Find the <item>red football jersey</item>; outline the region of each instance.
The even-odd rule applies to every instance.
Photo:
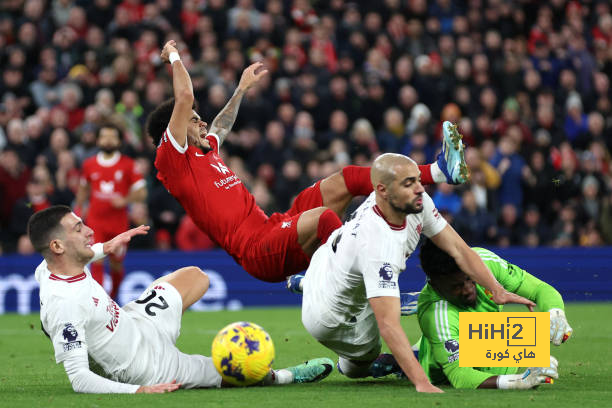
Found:
[[[126,197],[131,190],[146,186],[142,175],[136,170],[134,160],[118,153],[112,158],[106,161],[100,152],[96,155],[89,158],[83,162],[81,183],[88,183],[91,187],[87,222],[92,223],[103,224],[113,230],[123,232],[129,224],[127,207],[121,208],[114,208],[110,202],[116,196]]]
[[[254,198],[241,181],[224,163],[219,154],[219,140],[217,135],[211,134],[205,136],[212,150],[204,154],[199,148],[187,144],[180,146],[170,133],[169,129],[166,129],[158,147],[154,166],[158,169],[158,178],[172,195],[176,198],[198,227],[231,255],[238,259],[245,244],[244,234],[265,223],[267,217],[256,204]],[[243,222],[246,229],[238,231]],[[249,222],[244,223],[248,217]]]

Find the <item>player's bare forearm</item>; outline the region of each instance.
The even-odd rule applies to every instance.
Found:
[[[176,61],[172,64],[173,78],[173,87],[174,95],[176,100],[181,99],[187,98],[191,98],[192,104],[194,99],[193,88],[192,84],[191,79],[185,67],[180,60]]]
[[[173,40],[169,40],[164,46],[161,52],[160,57],[163,61],[171,65],[173,73],[173,85],[174,95],[176,99],[187,97],[190,93],[193,100],[193,86],[189,74],[180,59],[172,61],[170,59],[171,54],[175,53],[178,54],[177,43]]]
[[[467,245],[451,227],[447,225],[444,230],[433,238],[434,243],[453,257],[460,269],[477,283],[492,292],[492,300],[499,305],[510,303],[522,304],[527,306],[531,312],[535,306],[534,302],[514,293],[508,292],[495,278],[475,251],[468,247]],[[443,235],[445,231],[449,232],[451,239],[447,242],[445,239],[437,240],[445,245],[445,247],[438,244],[435,240],[441,235]]]
[[[228,102],[215,118],[212,123],[209,132],[218,135],[221,144],[223,142],[231,130],[236,120],[240,104],[245,93],[245,91],[238,87]]]
[[[267,75],[268,70],[264,68],[263,63],[259,62],[255,62],[246,68],[242,74],[237,88],[228,102],[222,110],[213,121],[210,128],[209,133],[213,133],[217,135],[222,143],[229,133],[234,123],[238,113],[238,109],[244,95],[248,90],[260,81],[263,77]]]
[[[497,389],[497,380],[498,376],[493,376],[488,378],[484,381],[477,387],[480,389]]]
[[[466,246],[458,249],[455,260],[460,269],[464,272],[477,283],[492,292],[504,291],[504,289],[494,277],[478,255],[478,254],[466,245]]]
[[[382,336],[402,370],[411,382],[417,386],[421,384],[426,384],[430,382],[418,361],[415,357],[412,351],[410,343],[399,323],[392,325],[379,326]]]
[[[481,260],[477,253],[470,248],[449,224],[443,230],[432,238],[433,243],[453,257],[459,268],[477,283],[487,289],[494,293],[504,290]]]
[[[492,292],[492,300],[499,305],[510,303],[524,304],[531,312],[536,304],[532,301],[514,293],[507,291],[495,278],[490,271],[484,264],[482,260],[475,251],[470,248],[464,243],[465,247],[459,251],[463,256],[455,259],[460,268],[477,283],[484,287]]]
[[[416,359],[412,351],[410,343],[400,324],[400,305],[399,298],[387,297],[370,298],[370,303],[374,312],[381,335],[396,360],[410,381],[417,387],[424,384],[430,384],[428,379],[420,364]]]
[[[184,146],[187,136],[187,128],[192,114],[192,110],[194,99],[193,86],[189,74],[179,58],[170,62],[170,56],[176,53],[178,55],[177,47],[175,40],[170,40],[164,45],[160,57],[165,62],[171,63],[173,75],[173,89],[175,101],[173,111],[168,126],[173,137],[180,146]]]

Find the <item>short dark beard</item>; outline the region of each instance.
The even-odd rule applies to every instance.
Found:
[[[115,146],[102,146],[98,148],[106,154],[113,154],[114,152],[119,150],[119,147]]]
[[[423,208],[424,207],[418,208],[416,208],[413,204],[409,203],[406,204],[403,208],[394,204],[393,199],[393,197],[390,197],[389,203],[393,210],[397,212],[402,213],[406,215],[413,214],[417,214],[422,212]]]

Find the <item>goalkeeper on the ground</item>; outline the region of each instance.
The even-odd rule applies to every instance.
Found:
[[[453,258],[428,240],[421,248],[420,257],[422,267],[428,278],[428,282],[420,293],[417,311],[419,324],[423,333],[418,353],[418,359],[433,384],[449,382],[454,388],[472,388],[529,389],[544,383],[551,383],[558,377],[557,368],[557,360],[551,356],[551,366],[544,368],[530,368],[520,373],[517,367],[496,367],[482,368],[459,367],[459,312],[501,312],[503,307],[494,303],[486,290],[474,282],[458,268]],[[565,317],[563,299],[557,290],[518,267],[501,258],[491,251],[481,248],[474,248],[485,264],[505,289],[535,302],[541,311],[550,312],[551,325],[550,330],[550,340],[555,345],[559,345],[571,336],[572,330]]]

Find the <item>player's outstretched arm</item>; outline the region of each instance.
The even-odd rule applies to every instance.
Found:
[[[485,265],[476,252],[469,247],[450,225],[447,225],[441,232],[431,238],[436,245],[453,257],[460,269],[477,283],[492,292],[493,296],[492,300],[498,304],[516,303],[526,305],[532,312],[535,303],[516,294],[507,291],[495,278]]]
[[[166,383],[147,386],[141,386],[116,382],[100,376],[92,372],[86,367],[71,367],[65,363],[65,368],[74,391],[78,393],[157,393],[173,392],[180,388],[181,384],[178,384],[174,381],[170,383]]]
[[[263,63],[257,62],[244,69],[239,84],[229,101],[215,118],[210,126],[209,133],[217,134],[221,145],[231,130],[236,119],[241,101],[246,92],[262,78],[268,73],[268,70],[263,68]]]
[[[94,252],[93,256],[89,261],[89,263],[98,261],[110,254],[114,254],[121,255],[127,245],[133,236],[138,235],[143,235],[147,234],[150,228],[149,226],[142,225],[140,226],[126,231],[116,236],[112,239],[104,243],[95,243],[91,248]]]
[[[133,228],[122,233],[116,236],[103,244],[103,248],[104,256],[115,252],[121,250],[124,246],[128,244],[132,237],[139,235],[146,235],[151,226],[141,225],[139,227]]]
[[[518,295],[534,300],[541,311],[548,311],[550,314],[550,340],[554,345],[559,346],[571,337],[573,330],[569,324],[565,315],[563,300],[560,293],[555,288],[535,277],[527,272],[523,272],[523,281],[516,291]]]
[[[478,388],[518,389],[529,389],[534,388],[542,384],[553,384],[555,379],[558,379],[558,362],[556,358],[550,355],[550,367],[531,367],[519,374],[510,374],[494,376],[489,378],[482,383]]]
[[[187,135],[187,128],[193,114],[193,109],[194,96],[192,83],[189,75],[186,69],[180,60],[175,40],[170,40],[164,45],[160,57],[165,62],[171,64],[173,73],[173,87],[175,102],[173,111],[168,126],[173,137],[180,146],[185,146]]]
[[[137,385],[127,384],[113,381],[98,375],[90,371],[88,359],[86,352],[81,352],[82,348],[75,348],[68,351],[68,353],[63,359],[64,368],[74,391],[78,393],[122,393],[124,394],[135,393],[141,388]],[[83,341],[79,341],[77,346],[82,347],[86,344]],[[56,339],[56,334],[51,338]]]
[[[407,377],[415,385],[417,392],[438,393],[442,393],[443,391],[431,384],[423,369],[415,357],[412,351],[410,343],[400,323],[400,303],[399,298],[388,296],[369,298],[370,304],[374,312],[381,335],[390,349],[393,355]]]

